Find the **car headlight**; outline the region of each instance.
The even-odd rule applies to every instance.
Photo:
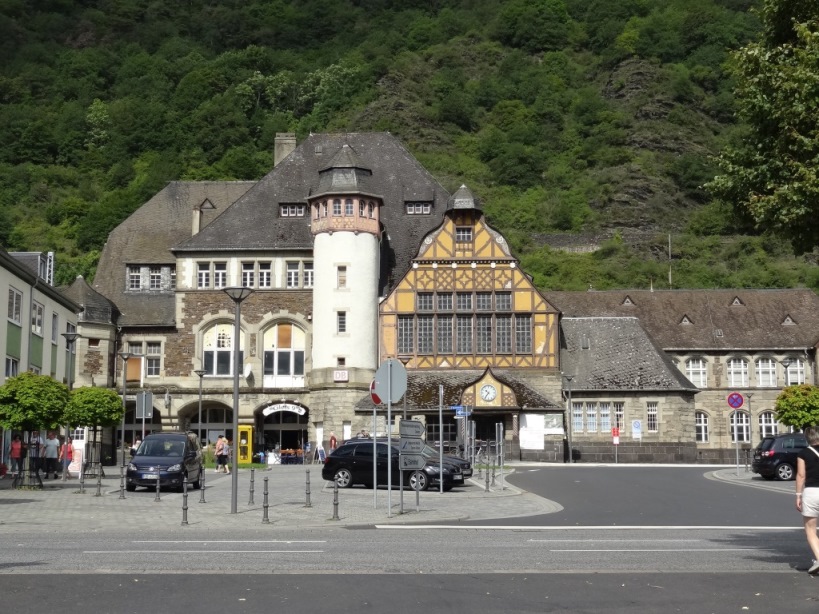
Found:
[[[440,472],[438,466],[430,465],[429,465],[425,467],[426,472],[432,474],[437,474]]]
[[[137,467],[132,463],[129,463],[127,467],[128,470],[131,471],[137,471]]]
[[[182,467],[182,465],[180,464],[176,464],[169,467],[168,467],[167,471],[170,472],[176,472],[181,471]]]

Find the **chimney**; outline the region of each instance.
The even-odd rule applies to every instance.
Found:
[[[293,152],[296,147],[296,138],[295,133],[277,133],[275,137],[274,146],[274,166],[278,166],[280,162]]]

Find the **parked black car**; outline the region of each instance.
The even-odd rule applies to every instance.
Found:
[[[373,486],[373,440],[363,439],[359,442],[346,442],[331,453],[326,459],[322,471],[322,478],[329,481],[335,481],[341,488],[347,488],[359,483],[369,487]],[[457,480],[463,482],[463,476],[459,469],[446,463],[441,467],[436,459],[426,458],[426,463],[422,470],[414,471],[404,471],[404,486],[414,489],[425,490],[434,485],[438,486],[443,478],[443,490],[450,490]],[[382,485],[387,483],[388,444],[376,442],[377,484]],[[393,445],[392,450],[392,471],[393,483],[397,485],[400,481],[399,456],[398,446]]]
[[[126,473],[126,490],[133,491],[139,486],[156,488],[157,478],[160,482],[160,487],[169,486],[181,491],[185,477],[193,488],[199,488],[203,469],[201,444],[196,433],[174,432],[149,434],[141,443],[138,449],[134,451]]]
[[[457,456],[444,454],[443,461],[446,464],[452,465],[460,469],[461,478],[454,479],[454,484],[459,486],[464,484],[466,479],[472,477],[473,473],[473,469],[470,462]],[[421,453],[434,461],[439,459],[439,451],[425,442]],[[339,445],[343,446],[368,442],[372,445],[372,438],[364,437],[360,437],[346,440]],[[387,437],[377,437],[376,442],[387,442]],[[393,444],[398,445],[399,439],[393,437]]]
[[[801,450],[808,445],[803,433],[791,433],[775,436],[766,436],[755,449],[752,464],[752,471],[766,479],[791,480],[795,478],[797,457]]]

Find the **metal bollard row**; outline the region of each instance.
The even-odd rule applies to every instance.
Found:
[[[206,471],[204,467],[200,467],[200,498],[199,503],[206,503],[205,498],[205,491]]]
[[[160,475],[158,472],[157,476],[156,487],[156,493],[155,497],[154,502],[160,502],[160,486],[161,478],[160,480]]]
[[[120,465],[120,492],[119,499],[125,499],[125,467]]]
[[[269,508],[268,501],[268,482],[269,478],[265,476],[264,481],[263,504],[263,513],[262,524],[269,524],[268,509]]]
[[[306,502],[305,507],[310,508],[311,506],[311,501],[310,478],[310,471],[308,468],[306,471]]]
[[[338,497],[339,489],[337,482],[334,481],[333,502],[333,515],[332,520],[339,520],[339,510],[338,512],[339,505],[339,501]]]
[[[98,469],[97,476],[96,492],[94,496],[98,497],[102,496],[101,488],[102,470],[101,465]]]
[[[183,481],[183,493],[182,520],[181,525],[184,526],[188,525],[187,513],[188,511],[188,480],[186,476]]]
[[[251,468],[250,472],[250,476],[249,495],[248,505],[254,505],[254,498],[255,468]]]

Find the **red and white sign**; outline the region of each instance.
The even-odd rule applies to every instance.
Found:
[[[374,404],[378,405],[382,404],[382,402],[380,398],[375,391],[376,384],[375,380],[372,380],[370,388],[370,392],[371,398]]]
[[[619,436],[614,436],[613,439],[613,445],[615,445],[615,446],[619,445]]]
[[[619,437],[620,433],[620,431],[618,427],[613,427],[612,430],[612,437]]]

